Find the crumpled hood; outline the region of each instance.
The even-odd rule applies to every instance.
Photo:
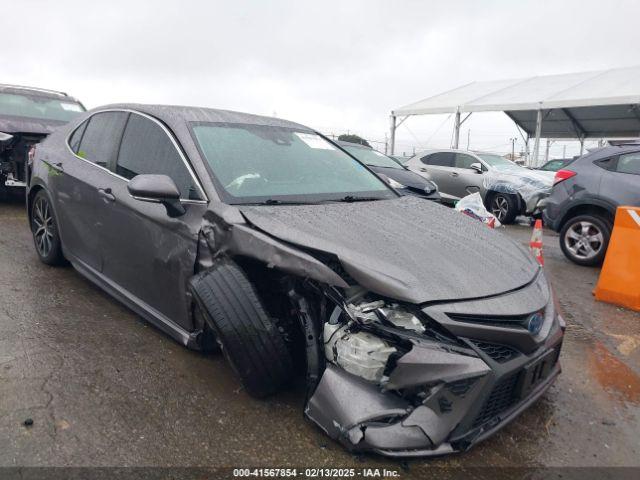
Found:
[[[338,258],[346,272],[360,285],[378,294],[413,303],[478,298],[495,295],[519,288],[531,282],[540,269],[530,254],[504,235],[466,216],[446,207],[414,197],[409,196],[396,199],[365,202],[314,205],[240,206],[240,211],[251,224],[271,236],[294,245],[334,255]]]

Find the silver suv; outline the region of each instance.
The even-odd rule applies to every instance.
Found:
[[[503,223],[512,223],[517,215],[538,215],[542,206],[541,201],[549,195],[553,181],[553,172],[534,171],[520,166],[496,154],[461,150],[432,150],[418,153],[408,160],[405,164],[409,169],[436,183],[442,196],[442,201],[452,203],[471,193],[480,192],[487,208]]]

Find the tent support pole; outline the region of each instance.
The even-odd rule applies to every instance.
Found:
[[[454,135],[453,148],[458,150],[459,146],[459,139],[461,120],[461,115],[459,109],[457,109],[456,112],[455,116],[454,129]]]
[[[584,155],[583,154],[584,148],[584,137],[580,137],[579,142],[580,140],[580,156]]]
[[[390,155],[394,155],[395,149],[395,145],[396,123],[396,119],[395,115],[392,114],[390,117]]]
[[[542,125],[542,109],[537,109],[536,126],[534,145],[534,148],[532,162],[530,166],[534,167],[538,165],[538,158],[539,152],[541,131]]]

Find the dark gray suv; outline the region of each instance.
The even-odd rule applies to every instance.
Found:
[[[597,265],[603,261],[609,240],[617,207],[621,205],[640,206],[640,144],[635,143],[597,149],[575,160],[556,173],[553,190],[547,201],[544,216],[546,226],[560,233],[560,245],[567,258],[580,265]]]

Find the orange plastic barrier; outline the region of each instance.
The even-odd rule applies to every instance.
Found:
[[[640,312],[640,207],[620,206],[617,210],[612,234],[604,262],[595,292],[595,298],[598,300],[626,307]]]

